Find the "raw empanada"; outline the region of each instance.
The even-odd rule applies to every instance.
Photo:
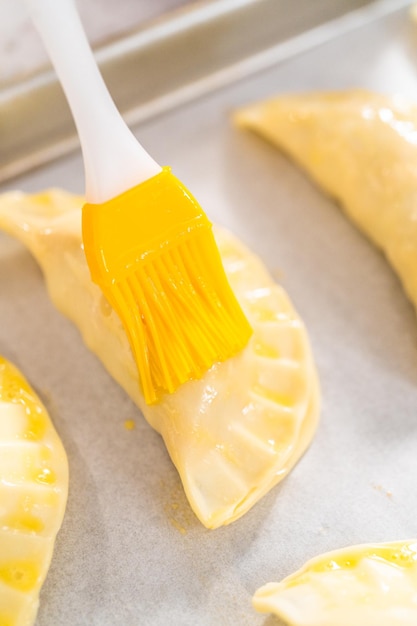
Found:
[[[52,556],[56,536],[61,525],[66,505],[68,490],[68,469],[65,451],[43,405],[17,369],[0,356],[0,626],[29,626],[34,623],[39,603],[39,593],[48,571]]]
[[[51,298],[56,306],[78,326],[88,347],[98,355],[110,373],[136,402],[151,425],[162,435],[170,455],[180,475],[191,506],[204,526],[214,528],[237,519],[288,473],[310,442],[317,424],[319,395],[316,373],[305,329],[283,290],[273,282],[260,261],[227,232],[216,229],[216,236],[229,279],[253,327],[254,333],[247,347],[237,356],[213,367],[201,380],[189,382],[154,406],[146,406],[140,391],[136,368],[121,323],[90,278],[81,243],[81,199],[60,191],[53,191],[30,197],[18,192],[5,194],[0,199],[0,227],[19,238],[30,249],[43,269]]]
[[[399,97],[392,98],[360,90],[337,93],[325,93],[280,97],[242,109],[236,116],[237,124],[257,131],[291,156],[328,193],[341,202],[347,213],[361,230],[383,251],[398,274],[409,297],[417,308],[417,107]]]
[[[272,612],[290,626],[415,626],[417,622],[417,539],[404,542],[361,545],[331,552],[312,559],[301,569],[279,583],[270,583],[258,589],[253,598],[253,605],[259,612]]]

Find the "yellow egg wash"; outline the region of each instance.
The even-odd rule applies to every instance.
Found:
[[[272,612],[286,623],[293,626],[414,626],[417,622],[417,539],[407,541],[381,544],[367,544],[346,548],[319,556],[306,563],[304,567],[279,583],[270,583],[257,590],[253,599],[253,605],[259,612]]]
[[[65,452],[42,403],[19,371],[4,358],[0,357],[0,501],[0,626],[29,626],[34,623],[39,603],[39,593],[49,567],[56,535],[61,525],[65,509],[68,489],[68,470]]]

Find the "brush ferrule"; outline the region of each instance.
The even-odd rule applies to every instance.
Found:
[[[108,202],[100,205],[86,204],[83,210],[83,234],[85,251],[93,280],[97,282],[124,324],[138,368],[144,395],[148,403],[156,402],[165,392],[171,393],[188,380],[200,377],[216,362],[225,360],[243,348],[251,333],[251,329],[228,283],[212,231],[212,225],[193,196],[171,173],[169,168],[164,168],[161,173]]]
[[[166,167],[160,173],[137,186],[103,204],[85,204],[83,208],[83,236],[85,251],[93,281],[101,285],[107,282],[113,284],[123,277],[136,264],[154,257],[189,236],[197,229],[211,229],[211,224],[196,200],[175,176],[171,173],[170,168]]]

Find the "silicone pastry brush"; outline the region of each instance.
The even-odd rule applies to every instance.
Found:
[[[188,380],[199,378],[216,362],[225,360],[239,352],[246,344],[252,331],[228,283],[208,218],[192,195],[167,167],[161,168],[140,145],[123,120],[109,94],[95,62],[73,0],[25,0],[60,80],[74,117],[82,149],[85,171],[87,204],[83,207],[82,222],[83,243],[91,275],[121,319],[129,338],[138,368],[146,403],[156,402],[164,392],[171,393]]]

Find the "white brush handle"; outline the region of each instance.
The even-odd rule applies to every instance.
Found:
[[[41,36],[64,90],[75,121],[82,148],[85,172],[87,201],[93,203],[102,203],[112,198],[159,173],[162,169],[142,147],[127,126],[118,111],[107,89],[99,71],[79,17],[74,0],[25,0],[33,20]]]

